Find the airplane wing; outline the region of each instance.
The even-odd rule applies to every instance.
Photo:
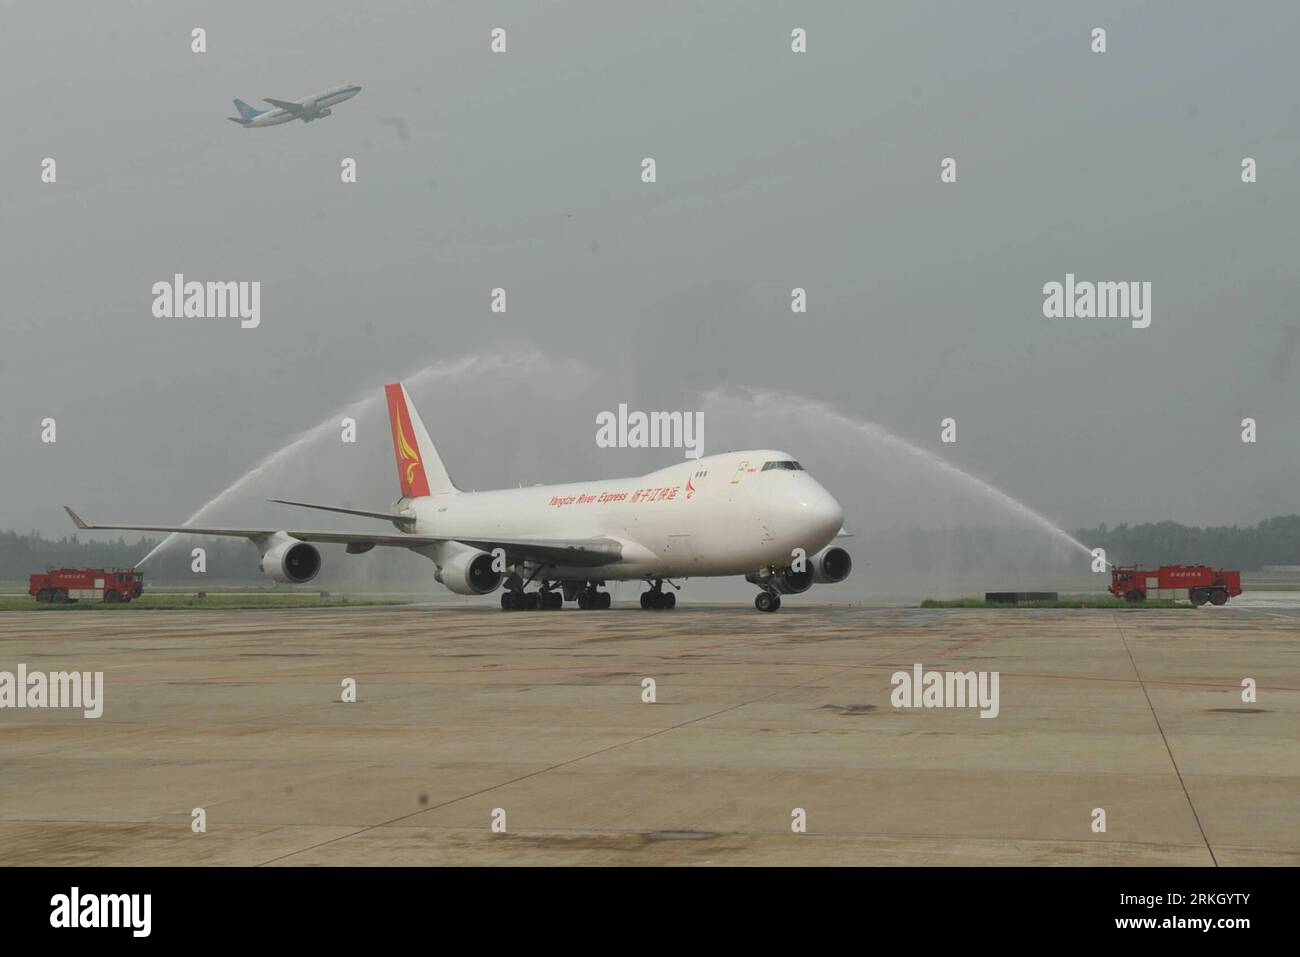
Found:
[[[443,537],[396,533],[337,532],[309,530],[229,528],[186,526],[134,525],[100,525],[87,523],[69,507],[64,506],[77,528],[84,530],[126,530],[206,536],[242,537],[259,544],[282,532],[292,538],[306,542],[347,545],[351,551],[360,552],[378,546],[415,548],[453,541],[486,551],[501,547],[511,559],[542,563],[591,567],[619,562],[622,557],[622,543],[608,538],[574,539],[522,539]]]
[[[305,107],[295,102],[276,99],[267,97],[262,99],[278,108],[285,110],[291,113],[297,114],[306,113]]]
[[[267,500],[274,503],[283,504],[306,508],[379,519],[392,522],[399,525],[413,524],[416,520],[413,516],[384,511],[358,509],[346,507],[315,504],[289,500],[273,499]]]

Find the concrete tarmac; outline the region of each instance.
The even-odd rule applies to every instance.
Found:
[[[930,610],[787,604],[766,616],[747,606],[511,613],[485,608],[377,608],[217,612],[19,612],[0,615],[0,671],[103,671],[105,708],[97,721],[72,710],[0,709],[0,863],[12,865],[493,865],[499,864],[1300,865],[1300,611],[1222,608],[1193,611]],[[971,709],[904,709],[891,706],[891,674],[924,669],[999,672],[999,715],[987,720]],[[795,808],[806,813],[806,834],[791,831]],[[1242,680],[1257,684],[1257,701],[1242,702]],[[356,681],[356,703],[340,700],[348,678]],[[655,703],[642,702],[645,678],[655,680]],[[191,829],[197,807],[206,815],[206,833]]]

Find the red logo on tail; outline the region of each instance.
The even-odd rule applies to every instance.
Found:
[[[385,387],[388,404],[390,421],[402,495],[406,497],[428,496],[430,492],[423,466],[417,441],[400,383],[393,383]]]

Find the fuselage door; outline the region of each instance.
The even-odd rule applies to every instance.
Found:
[[[691,534],[669,534],[664,552],[665,558],[669,561],[675,563],[679,566],[685,563],[696,563],[700,557]]]
[[[746,523],[756,530],[760,543],[767,543],[775,540],[775,528],[772,520],[771,499],[772,490],[767,483],[759,480],[758,476],[762,474],[760,468],[742,460],[729,484],[729,497],[732,508],[745,516]],[[750,480],[742,483],[742,478],[750,474]]]

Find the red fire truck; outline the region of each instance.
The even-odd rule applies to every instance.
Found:
[[[1242,593],[1239,570],[1216,570],[1204,565],[1166,565],[1150,571],[1137,566],[1116,566],[1112,568],[1112,584],[1109,591],[1116,596],[1135,603],[1148,599],[1173,599],[1189,600],[1197,607],[1209,602],[1219,607]]]
[[[126,602],[140,596],[143,590],[143,573],[133,568],[100,569],[86,568],[78,569],[63,568],[30,575],[28,592],[39,602],[63,603],[84,599],[113,603]]]

